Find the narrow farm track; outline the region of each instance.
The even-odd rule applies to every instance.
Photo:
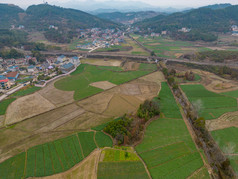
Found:
[[[189,179],[193,177],[193,176],[197,174],[205,168],[205,166],[201,167],[201,168],[197,170],[188,177],[186,178]]]

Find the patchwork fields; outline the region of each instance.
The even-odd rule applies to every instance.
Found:
[[[174,58],[178,58],[185,53],[190,53],[199,51],[203,51],[210,50],[209,48],[201,47],[197,47],[195,46],[191,43],[183,41],[174,41],[174,40],[162,37],[147,37],[145,38],[141,36],[135,35],[130,35],[133,37],[143,44],[144,46],[153,51],[154,51],[157,56],[161,57]]]
[[[5,173],[3,178],[7,178],[10,176],[15,176],[12,178],[31,177],[38,177],[47,176],[63,172],[68,170],[88,156],[92,152],[97,148],[96,143],[101,147],[112,146],[112,142],[110,137],[101,132],[94,134],[94,132],[80,132],[80,133],[64,138],[51,142],[36,146],[29,149],[27,151],[9,159],[0,164],[0,174]],[[94,139],[94,135],[96,135],[95,140]],[[24,167],[26,162],[26,168]],[[9,172],[2,172],[7,171]]]
[[[215,93],[207,90],[201,85],[181,85],[182,90],[184,91],[188,98],[191,103],[197,108],[199,115],[199,116],[203,117],[207,120],[211,119],[215,119],[217,118],[223,114],[228,112],[237,111],[237,100],[234,98]]]
[[[125,149],[117,148],[119,149],[106,149],[102,151],[98,168],[98,179],[112,179],[110,178],[119,179],[121,178],[126,179],[144,179],[149,178],[144,166],[137,155],[133,151],[128,151]]]
[[[120,67],[113,67],[114,71],[111,71],[110,67],[107,68],[109,69],[103,69],[99,68],[96,66],[85,64],[81,64],[76,71],[71,74],[71,76],[58,81],[55,83],[55,87],[61,90],[66,91],[74,91],[74,98],[76,101],[103,91],[102,89],[91,86],[90,84],[95,82],[104,81],[108,81],[114,84],[118,85],[134,79],[152,72],[151,70],[125,71],[127,72],[118,72],[114,69],[116,69],[120,70]]]
[[[152,178],[181,178],[194,177],[198,174],[200,178],[209,178],[209,175],[206,169],[204,169],[204,164],[199,153],[196,148],[194,143],[182,118],[178,107],[168,86],[167,83],[162,83],[162,88],[159,95],[161,111],[165,116],[171,118],[160,118],[154,121],[147,127],[144,138],[141,144],[135,147],[137,152],[145,162],[151,174]]]

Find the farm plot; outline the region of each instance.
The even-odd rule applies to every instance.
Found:
[[[137,40],[141,42],[144,46],[153,51],[154,51],[157,56],[162,57],[178,58],[185,53],[190,53],[198,51],[211,50],[207,48],[197,47],[196,47],[191,43],[186,42],[182,41],[174,41],[174,40],[162,37],[149,37],[145,38],[141,36],[139,38],[137,35]]]
[[[0,164],[0,171],[8,170],[9,172],[5,173],[7,179],[9,177],[11,178],[34,177],[40,177],[47,176],[63,172],[71,168],[81,161],[91,153],[96,147],[94,140],[94,132],[82,132],[77,134],[51,142],[33,147],[28,149],[27,153],[23,153],[9,159]],[[104,147],[108,146],[108,147],[112,146],[112,140],[107,135],[99,133],[96,140],[100,140],[99,145]],[[27,155],[26,168],[24,172],[25,160]],[[11,176],[16,176],[12,177]]]
[[[31,86],[27,86],[27,87],[20,90],[12,94],[11,96],[16,97],[18,97],[28,95],[33,93],[41,89],[40,87]]]
[[[206,120],[211,119],[215,119],[222,115],[223,114],[228,112],[237,111],[237,100],[231,97],[229,97],[206,90],[203,85],[181,85],[182,90],[184,91],[187,96],[189,100],[195,107],[198,110],[199,116],[204,117]]]
[[[231,166],[232,166],[236,174],[238,174],[238,128],[234,127],[230,127],[232,128],[228,128],[220,130],[212,131],[211,133],[213,137],[220,147],[224,154],[226,154],[228,158],[229,158],[231,162]]]
[[[98,167],[98,171],[97,178],[101,179],[108,178],[106,179],[115,178],[129,178],[135,178],[144,179],[149,178],[144,166],[137,155],[134,153],[130,152],[126,150],[121,150],[120,148],[118,149],[107,149],[102,151],[99,164]]]
[[[100,68],[111,67],[120,67],[122,62],[122,61],[117,60],[113,60],[109,59],[110,60],[100,59],[84,59],[80,61],[82,62],[80,63],[87,64],[101,66]],[[116,70],[120,70],[120,68],[113,68]]]
[[[142,143],[136,146],[136,150],[141,157],[145,162],[151,174],[152,178],[185,178],[192,175],[204,165],[200,155],[197,150],[193,142],[185,124],[183,120],[173,119],[166,119],[162,118],[152,122],[147,128],[145,135]]]
[[[180,119],[182,118],[178,107],[171,91],[167,83],[166,82],[162,82],[161,85],[161,90],[159,94],[160,106],[162,114],[167,118],[173,118]]]
[[[232,97],[237,98],[238,98],[238,90],[233,91],[227,92],[221,93],[221,94]]]
[[[0,115],[5,115],[6,111],[8,107],[12,102],[16,100],[16,98],[8,98],[10,99],[6,99],[0,102]]]
[[[79,67],[75,72],[71,74],[71,76],[58,81],[55,83],[55,87],[61,90],[68,91],[74,91],[74,98],[75,100],[79,100],[103,91],[103,90],[89,85],[92,83],[102,81],[108,81],[114,84],[118,85],[126,82],[136,78],[147,74],[151,72],[152,71],[134,71],[120,72],[116,72],[108,70],[104,70],[100,69],[95,66],[86,64],[83,64],[79,66]]]
[[[105,147],[107,146],[112,147],[113,145],[112,139],[107,135],[102,132],[96,132],[95,139],[97,144],[100,148]]]

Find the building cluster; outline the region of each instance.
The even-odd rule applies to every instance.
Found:
[[[45,61],[41,63],[36,60],[36,58],[29,56],[24,57],[26,58],[12,59],[2,59],[0,56],[0,89],[9,89],[13,86],[15,86],[18,82],[22,82],[23,83],[32,79],[32,81],[38,82],[38,76],[42,75],[48,78],[51,78],[56,76],[61,73],[67,73],[76,67],[80,65],[80,61],[79,57],[76,56],[72,57],[67,57],[63,55],[56,57],[47,57]],[[28,80],[23,80],[26,79]]]
[[[105,29],[105,30],[98,28],[91,28],[93,29],[89,29],[85,30],[81,29],[79,33],[80,33],[79,38],[81,39],[85,39],[86,43],[88,40],[88,43],[77,45],[77,48],[90,50],[96,48],[107,48],[114,45],[119,45],[119,43],[123,43],[124,41],[124,32],[120,31],[122,30],[109,29]]]
[[[238,36],[238,26],[236,25],[232,25],[231,29],[232,31],[232,35],[234,36]]]

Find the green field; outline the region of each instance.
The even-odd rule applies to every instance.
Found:
[[[12,102],[16,100],[16,98],[8,98],[10,99],[6,99],[0,102],[0,115],[5,115],[6,111],[8,107]]]
[[[141,63],[139,69],[140,70],[153,70],[151,71],[157,70],[157,65],[155,64],[149,64]]]
[[[60,173],[65,171],[71,168],[75,165],[81,161],[91,153],[96,147],[94,140],[94,132],[80,132],[80,133],[64,138],[51,142],[36,146],[28,149],[26,153],[22,153],[11,158],[7,160],[0,164],[0,174],[4,174],[2,178],[13,178],[18,179],[30,177],[40,177],[52,175],[56,173]],[[104,142],[100,143],[105,147],[111,147],[112,143],[111,139],[106,135],[99,135],[99,139]],[[27,161],[25,160],[27,154]],[[26,168],[24,167],[26,162]]]
[[[206,120],[211,119],[215,119],[227,112],[237,111],[237,100],[231,97],[224,96],[224,95],[211,92],[205,89],[204,86],[200,85],[181,85],[182,90],[184,91],[188,98],[191,103],[197,108],[199,116],[205,118]]]
[[[101,162],[100,163],[99,161],[97,178],[102,179],[121,179],[119,178],[128,179],[135,178],[144,179],[149,178],[143,165],[139,158],[133,151],[129,152],[123,148],[118,147],[118,149],[107,149],[103,150],[101,156],[103,156],[103,158]]]
[[[154,51],[157,56],[162,57],[173,58],[177,58],[176,54],[196,52],[211,50],[209,48],[201,47],[196,47],[191,43],[183,41],[176,41],[169,38],[161,37],[144,37],[136,35],[131,35],[135,38],[140,42],[146,47],[151,50]]]
[[[161,90],[159,94],[159,102],[161,111],[163,115],[167,118],[173,118],[180,119],[182,118],[178,107],[171,91],[167,83],[166,82],[162,82],[161,85]]]
[[[40,87],[31,86],[29,87],[25,88],[27,89],[22,89],[12,94],[11,96],[16,97],[18,97],[28,95],[33,93],[41,89]]]
[[[220,147],[224,154],[231,154],[226,156],[231,160],[231,164],[236,173],[238,174],[238,128],[234,127],[230,127],[230,128],[221,129],[221,130],[212,131],[211,133],[213,137]]]
[[[221,94],[232,97],[237,98],[238,98],[238,90],[234,90],[236,91],[233,91],[222,93]]]
[[[55,87],[58,89],[66,91],[75,91],[74,96],[74,100],[79,100],[84,98],[98,93],[103,91],[103,90],[89,85],[94,82],[104,81],[108,81],[114,84],[118,85],[129,81],[139,77],[150,73],[151,71],[150,70],[146,71],[135,71],[121,72],[117,72],[109,70],[101,69],[96,66],[85,64],[81,64],[77,69],[77,70],[70,75],[70,76],[60,80],[55,83]]]
[[[160,118],[150,123],[146,130],[144,138],[141,144],[136,146],[136,150],[141,157],[145,162],[151,174],[152,178],[185,178],[191,175],[200,168],[204,166],[203,162],[199,153],[196,148],[194,143],[191,137],[183,120],[178,107],[169,87],[167,83],[162,83],[162,88],[159,95],[161,112],[166,118]],[[208,172],[206,171],[206,176],[208,176]]]
[[[105,147],[107,146],[112,147],[113,145],[112,139],[107,135],[102,132],[97,132],[95,136],[95,139],[97,144],[101,149],[101,147]]]
[[[144,139],[142,143],[136,146],[136,150],[145,162],[153,178],[185,178],[193,174],[196,170],[200,169],[204,165],[202,160],[192,140],[185,124],[183,120],[171,119],[164,119],[162,118],[152,122],[147,128]]]

